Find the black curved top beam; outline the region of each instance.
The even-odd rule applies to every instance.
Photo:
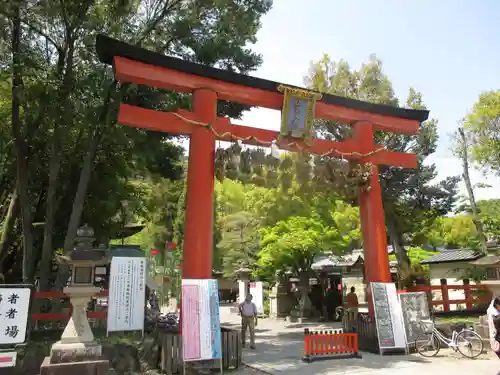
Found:
[[[147,64],[163,67],[185,73],[214,79],[230,83],[249,87],[269,91],[276,92],[278,87],[281,83],[241,74],[207,66],[168,56],[135,46],[126,43],[103,35],[98,35],[96,39],[96,45],[97,53],[101,61],[111,65],[115,56],[121,57]],[[429,115],[429,110],[418,110],[402,108],[379,104],[370,103],[362,101],[329,94],[323,94],[321,102],[358,110],[363,112],[367,112],[422,122],[427,120]],[[297,86],[285,85],[292,87]]]

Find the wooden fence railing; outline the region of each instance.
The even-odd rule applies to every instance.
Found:
[[[491,293],[486,285],[472,285],[465,283],[462,285],[447,285],[446,280],[442,280],[442,285],[418,285],[407,290],[410,292],[424,292],[428,293],[430,304],[436,311],[441,311],[448,312],[452,310],[460,310],[459,308],[452,309],[451,305],[462,305],[467,310],[471,310],[482,304],[488,304],[491,300]],[[70,319],[72,308],[67,295],[59,291],[51,291],[49,292],[35,292],[34,295],[33,311],[31,316],[33,322],[66,321]],[[107,307],[101,306],[100,311],[89,311],[86,315],[91,319],[106,319],[107,315]],[[460,291],[464,298],[456,299],[451,299],[450,295],[455,291]],[[106,298],[108,295],[108,290],[104,290],[94,296],[97,298]],[[48,300],[48,303],[43,304],[42,300]],[[398,291],[403,293],[406,291]],[[65,308],[61,308],[64,304]]]
[[[72,307],[69,302],[69,298],[65,293],[58,291],[51,291],[49,292],[35,292],[33,296],[31,319],[37,329],[52,329],[56,328],[60,329],[64,327],[72,313]],[[100,306],[97,310],[101,311],[88,311],[87,315],[91,320],[105,320],[107,317],[107,306]],[[95,295],[96,298],[106,298],[108,295],[108,291],[104,290]]]
[[[448,312],[452,310],[472,310],[482,305],[490,303],[491,299],[491,292],[488,288],[488,286],[479,284],[473,285],[464,282],[464,285],[448,285],[445,279],[443,279],[440,285],[420,285],[413,287],[408,290],[410,292],[427,292],[431,307],[432,306],[435,311],[441,311]],[[457,299],[451,299],[451,295],[455,290],[463,294],[463,298]],[[455,309],[451,309],[451,305],[456,305]],[[458,305],[464,306],[460,309]]]

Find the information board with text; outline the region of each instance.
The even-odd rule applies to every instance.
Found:
[[[107,327],[107,332],[120,331],[144,330],[145,307],[146,265],[146,259],[142,257],[113,257],[111,263],[109,287]]]
[[[218,284],[217,280],[204,280],[182,279],[182,304],[181,304],[182,324],[183,360],[187,362],[222,358],[220,321],[219,308]]]

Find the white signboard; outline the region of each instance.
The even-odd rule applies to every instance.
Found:
[[[247,292],[247,282],[245,281],[240,281],[242,280],[238,281],[239,291],[238,302],[241,303],[245,301],[245,299]]]
[[[253,301],[257,309],[257,314],[260,315],[264,315],[263,283],[259,281],[257,282],[250,282],[250,293],[253,298],[252,302]]]
[[[146,259],[142,257],[113,257],[111,263],[109,287],[107,327],[107,332],[120,331],[124,331],[143,330],[144,326],[145,300],[146,268]]]
[[[27,327],[31,295],[31,289],[19,287],[15,288],[0,287],[0,344],[5,345],[15,345],[24,343],[26,340]]]
[[[196,361],[222,358],[221,341],[220,318],[219,311],[218,284],[217,280],[207,280],[182,279],[182,295],[181,311],[182,315],[183,361]]]
[[[397,295],[395,284],[391,283],[374,283],[370,283],[372,295],[375,319],[379,344],[380,353],[388,349],[398,349],[402,348],[406,350],[406,332],[404,326],[402,312]]]

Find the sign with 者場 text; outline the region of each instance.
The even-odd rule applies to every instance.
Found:
[[[31,289],[27,287],[22,287],[0,287],[0,345],[11,345],[13,346],[24,343],[26,340],[27,326],[29,314],[31,294]]]
[[[182,282],[182,290],[181,294],[182,298],[181,310],[182,318],[182,357],[184,361],[196,361],[222,358],[221,347],[221,335],[219,309],[218,284],[217,280],[202,280],[184,279]]]
[[[113,257],[111,263],[109,286],[107,329],[108,332],[124,331],[143,330],[144,326],[145,302],[146,270],[146,259],[142,257]]]

